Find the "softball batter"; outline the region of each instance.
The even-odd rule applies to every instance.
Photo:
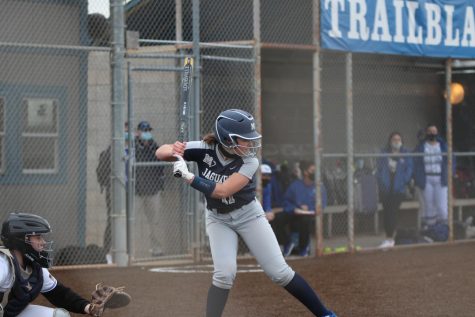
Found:
[[[208,293],[206,317],[221,316],[236,275],[237,265],[238,235],[240,235],[264,271],[271,280],[284,288],[306,306],[315,316],[336,317],[336,315],[326,308],[305,280],[288,266],[283,256],[273,231],[266,218],[262,206],[255,197],[256,181],[255,174],[259,165],[256,153],[260,146],[261,135],[255,130],[255,123],[252,115],[242,110],[230,109],[221,113],[215,121],[214,133],[206,135],[203,140],[184,143],[178,142],[163,145],[155,152],[159,160],[177,160],[174,164],[174,173],[178,173],[193,188],[205,194],[207,206],[206,211],[206,230],[209,237],[214,269],[212,284]],[[190,173],[184,160],[197,162],[199,175]]]

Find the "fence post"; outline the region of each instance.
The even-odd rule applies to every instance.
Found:
[[[320,10],[319,1],[313,1],[313,45],[315,45],[315,50],[313,56],[313,134],[314,149],[316,172],[315,178],[316,188],[316,207],[315,205],[316,215],[315,229],[316,235],[316,254],[319,256],[323,254],[323,214],[321,189],[322,183],[321,184],[322,179],[321,175],[322,171],[321,144],[322,137],[321,132],[321,92],[320,41]]]
[[[447,172],[448,182],[447,187],[448,193],[447,197],[448,211],[449,241],[453,241],[453,175],[452,168],[453,164],[453,160],[452,153],[453,155],[452,128],[452,116],[451,91],[450,87],[452,79],[452,60],[448,58],[446,62],[445,81],[447,95],[445,103],[446,109],[446,129],[447,151]]]
[[[353,101],[352,62],[352,53],[346,53],[346,62],[345,64],[346,68],[345,72],[346,76],[346,118],[347,140],[347,194],[348,216],[348,244],[350,253],[354,252],[355,247],[354,240],[354,211],[353,170],[354,153],[353,142]]]
[[[200,0],[192,0],[192,22],[193,44],[194,65],[193,78],[193,100],[194,108],[193,119],[194,117],[193,125],[194,129],[192,129],[193,132],[191,136],[195,139],[200,138],[200,114],[201,80],[201,70],[200,61],[201,57],[200,52]],[[192,204],[196,207],[192,208],[194,211],[194,229],[193,258],[194,262],[201,262],[201,247],[200,243],[201,231],[201,224],[200,217],[201,213],[199,209],[201,207],[200,203],[200,192],[193,190],[191,198],[192,200]]]
[[[123,113],[125,106],[125,87],[124,83],[125,69],[125,28],[124,5],[122,0],[110,0],[112,24],[111,62],[112,90],[112,154],[111,158],[112,164],[112,216],[112,251],[113,261],[119,266],[127,266],[128,264],[126,229],[125,195],[125,183],[124,140]]]

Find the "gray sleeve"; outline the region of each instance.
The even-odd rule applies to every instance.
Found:
[[[252,179],[257,170],[259,166],[259,162],[257,158],[253,157],[255,158],[244,158],[243,161],[244,162],[238,172],[243,175],[250,179]]]
[[[194,149],[209,149],[212,147],[203,141],[188,141],[190,142],[186,142],[186,146],[185,150]]]

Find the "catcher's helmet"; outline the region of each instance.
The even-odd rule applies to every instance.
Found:
[[[52,263],[52,254],[51,241],[45,243],[42,250],[38,251],[34,249],[29,240],[29,236],[41,236],[44,240],[44,235],[51,232],[51,228],[47,220],[37,215],[25,213],[10,213],[9,218],[2,224],[1,238],[2,242],[8,249],[20,251],[26,259],[33,262],[34,261],[46,268],[50,267]]]
[[[260,143],[261,135],[256,131],[254,119],[252,115],[245,111],[237,109],[229,109],[220,113],[215,122],[214,132],[220,144],[227,148],[244,148],[244,151],[237,151],[236,153],[241,156],[254,156],[261,145]],[[237,138],[243,139],[247,141],[251,141],[250,145],[244,146],[237,144]]]

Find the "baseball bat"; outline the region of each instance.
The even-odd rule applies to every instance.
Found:
[[[193,60],[191,57],[187,57],[185,60],[180,90],[180,107],[181,105],[180,113],[179,130],[178,141],[183,142],[185,138],[185,135],[188,117],[187,115],[189,104],[189,98],[191,86],[193,66]],[[182,177],[181,173],[178,171],[174,173],[174,177]]]

